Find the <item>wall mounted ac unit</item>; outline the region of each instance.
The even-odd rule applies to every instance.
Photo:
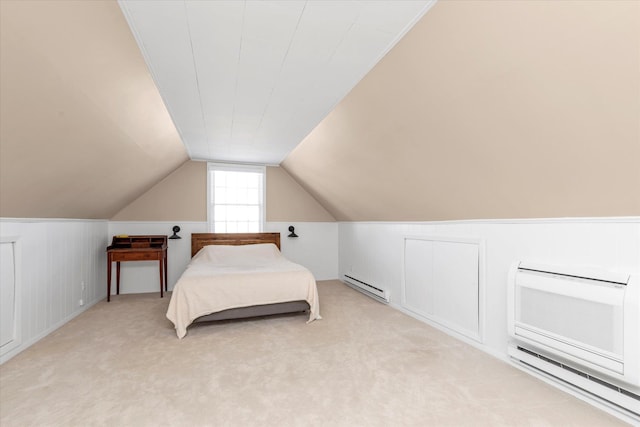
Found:
[[[518,262],[510,271],[508,287],[508,330],[510,338],[508,352],[513,360],[570,385],[581,393],[586,393],[607,406],[621,411],[635,420],[640,420],[640,285],[638,277],[606,271],[526,262]]]

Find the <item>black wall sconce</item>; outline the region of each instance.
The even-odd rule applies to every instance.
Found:
[[[290,226],[289,225],[288,230],[290,233],[287,237],[300,237],[295,233],[295,229],[294,226]]]
[[[179,226],[178,227],[177,225],[172,228],[173,232],[173,235],[168,238],[170,239],[181,239],[181,238],[177,233],[181,230]]]

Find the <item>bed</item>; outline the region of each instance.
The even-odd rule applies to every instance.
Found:
[[[280,252],[280,233],[195,233],[192,234],[191,261],[174,287],[166,316],[174,324],[178,338],[186,336],[188,326],[195,322],[233,319],[309,311],[309,322],[320,318],[318,294],[315,279],[309,270],[286,259]]]

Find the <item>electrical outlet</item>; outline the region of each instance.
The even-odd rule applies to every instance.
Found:
[[[79,306],[83,306],[84,305],[84,301],[85,300],[81,299],[79,301]]]

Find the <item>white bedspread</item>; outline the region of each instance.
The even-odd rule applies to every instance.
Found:
[[[198,317],[233,308],[302,300],[307,301],[310,307],[309,322],[321,318],[319,312],[319,301],[315,279],[311,272],[304,267],[286,259],[274,244],[258,244],[237,246],[214,245],[205,247],[194,256],[183,274],[174,287],[166,316],[174,323],[177,335],[180,339],[186,335],[188,326]]]

